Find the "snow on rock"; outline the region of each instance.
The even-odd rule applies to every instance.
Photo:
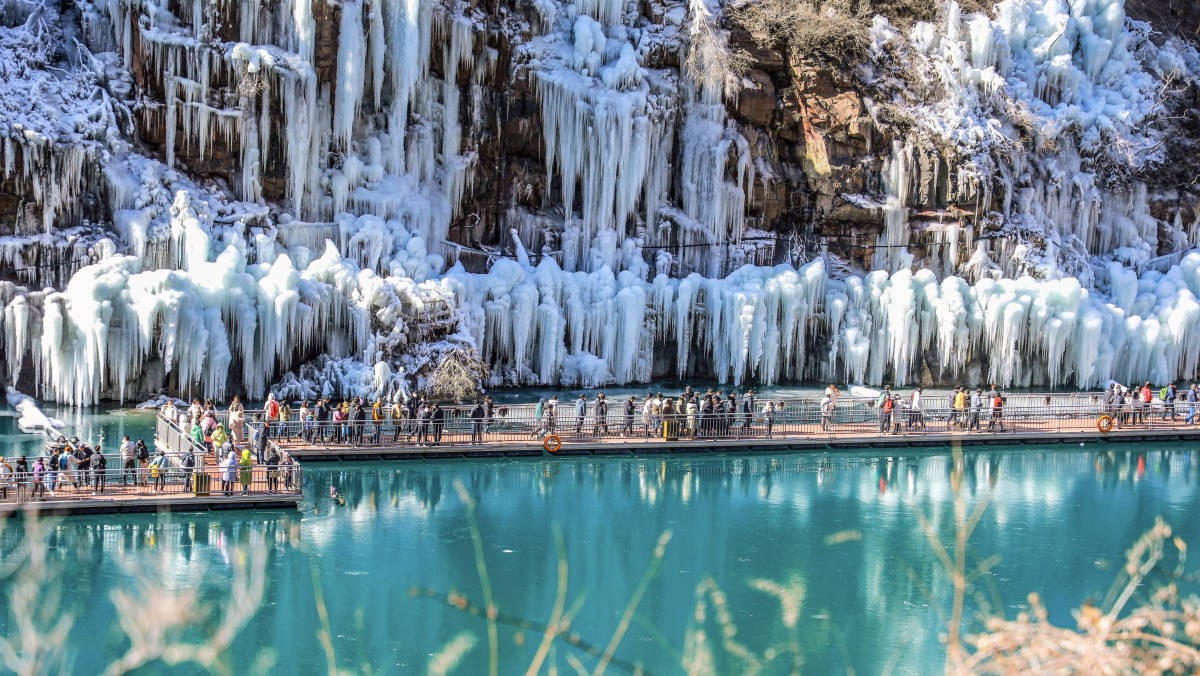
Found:
[[[33,382],[38,396],[80,405],[167,390],[219,399],[235,391],[260,399],[269,388],[290,399],[352,394],[389,399],[402,397],[446,345],[474,347],[493,368],[493,385],[633,383],[667,375],[741,383],[815,379],[900,386],[926,377],[1019,386],[1091,386],[1195,374],[1200,353],[1200,254],[1152,269],[1160,222],[1150,214],[1148,188],[1128,175],[1162,161],[1158,98],[1162,79],[1200,72],[1196,51],[1172,40],[1156,46],[1117,0],[1054,2],[1003,0],[991,16],[965,15],[951,1],[938,22],[918,24],[906,35],[880,18],[873,29],[875,72],[889,88],[903,67],[920,82],[896,95],[914,121],[911,135],[895,139],[871,195],[846,195],[847,202],[883,216],[874,271],[854,276],[819,258],[805,265],[758,265],[747,214],[759,169],[740,123],[728,115],[725,82],[698,82],[659,54],[681,55],[700,32],[725,45],[718,0],[696,0],[659,7],[663,21],[648,21],[629,0],[536,0],[503,20],[513,44],[505,76],[536,93],[547,187],[546,209],[515,207],[487,225],[510,235],[511,252],[487,251],[480,266],[449,265],[471,241],[450,234],[480,168],[483,124],[496,111],[484,87],[500,65],[493,18],[474,4],[411,0],[337,2],[337,50],[319,65],[312,1],[236,2],[237,26],[217,25],[207,4],[83,0],[76,6],[88,50],[64,33],[53,3],[28,7],[20,25],[0,26],[0,170],[38,205],[36,229],[0,239],[0,264],[16,266],[38,249],[66,267],[61,277],[0,281],[0,340],[6,382]],[[974,241],[958,222],[919,224],[941,248],[921,270],[910,251],[923,145],[932,140],[959,153],[946,191],[978,205],[1003,197],[991,242]],[[85,183],[105,198],[105,225],[72,231]],[[162,131],[163,162],[140,155],[126,136],[133,125]],[[192,180],[183,170],[222,151],[235,159],[231,175]],[[125,107],[134,65],[162,105]],[[1197,227],[1169,223],[1180,247],[1197,243]]]
[[[49,432],[65,427],[65,423],[59,419],[47,417],[37,405],[33,398],[23,394],[11,386],[6,388],[7,401],[17,412],[19,416],[17,423],[18,427],[22,432],[29,433]]]
[[[184,410],[190,404],[185,400],[162,394],[158,394],[135,405],[135,408],[141,410],[157,410],[171,403]]]

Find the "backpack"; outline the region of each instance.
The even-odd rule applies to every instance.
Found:
[[[1169,397],[1168,388],[1164,387],[1159,391],[1159,396],[1162,401],[1167,401]]]
[[[891,412],[894,407],[894,402],[890,397],[884,400],[882,406],[882,410],[886,412]]]

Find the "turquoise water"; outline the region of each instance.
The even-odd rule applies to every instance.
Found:
[[[454,488],[459,483],[476,504],[483,559],[501,617],[546,622],[555,601],[557,562],[554,532],[561,530],[568,575],[566,605],[576,611],[570,628],[586,643],[607,645],[664,532],[671,534],[658,575],[649,583],[615,655],[657,673],[682,673],[681,658],[703,627],[718,673],[738,673],[745,664],[732,653],[778,651],[765,673],[787,673],[792,665],[788,644],[799,645],[805,672],[928,673],[942,666],[951,586],[919,524],[923,514],[948,544],[952,536],[951,456],[948,451],[771,456],[747,455],[630,459],[476,460],[306,465],[306,506],[302,514],[256,513],[82,517],[59,522],[53,532],[51,558],[69,572],[61,577],[64,605],[77,616],[72,635],[90,637],[72,646],[72,671],[91,674],[125,649],[108,594],[131,585],[127,561],[152,574],[166,596],[196,590],[211,604],[228,595],[235,568],[250,546],[268,549],[266,602],[232,645],[235,673],[245,673],[267,647],[277,673],[325,672],[316,589],[325,600],[335,663],[354,672],[424,673],[433,655],[459,636],[472,643],[453,673],[486,674],[488,643],[485,620],[434,599],[409,596],[413,588],[459,592],[473,603],[483,603],[468,511]],[[1016,615],[1034,590],[1042,596],[1055,622],[1073,627],[1070,609],[1087,599],[1102,600],[1123,562],[1125,549],[1161,515],[1192,545],[1200,542],[1197,508],[1197,454],[1186,447],[1165,445],[1152,449],[1108,446],[965,449],[964,497],[970,505],[991,500],[969,547],[972,562],[998,556],[998,563],[972,588],[966,628],[977,628],[981,611]],[[500,673],[522,673],[532,660],[542,633],[499,625]],[[778,598],[763,591],[765,581],[804,593],[794,630],[787,626]],[[591,669],[596,658],[560,642],[551,656],[560,673],[571,670],[569,654]],[[24,531],[18,523],[0,530],[0,549],[9,556]],[[0,633],[13,634],[7,587],[1,601]],[[735,646],[722,644],[722,612],[736,627]]]
[[[128,435],[132,440],[143,439],[152,449],[154,434],[154,412],[129,408],[109,407],[81,409],[42,403],[40,407],[46,415],[62,420],[66,425],[61,431],[69,437],[74,435],[91,445],[100,444],[105,454],[115,454],[123,436]],[[22,433],[16,425],[16,412],[6,406],[0,405],[0,455],[11,457],[23,455],[33,458],[44,450],[44,435]],[[5,402],[0,396],[0,404]]]

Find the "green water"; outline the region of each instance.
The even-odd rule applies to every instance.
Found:
[[[678,673],[690,630],[704,628],[718,673],[738,673],[742,664],[722,642],[722,612],[736,627],[735,643],[762,657],[772,647],[780,652],[765,673],[788,673],[790,641],[798,643],[807,673],[929,673],[941,669],[950,592],[948,580],[919,525],[923,514],[948,544],[952,534],[951,461],[949,451],[811,455],[367,463],[306,466],[306,507],[300,515],[265,512],[190,515],[78,517],[57,523],[48,544],[65,610],[74,614],[71,671],[92,674],[125,649],[109,595],[131,584],[127,563],[151,571],[163,596],[198,591],[207,604],[218,605],[248,547],[268,548],[266,603],[232,645],[234,673],[246,673],[266,649],[277,673],[324,673],[316,589],[326,604],[335,662],[355,672],[424,673],[433,655],[459,635],[475,641],[453,673],[486,674],[489,646],[485,621],[434,599],[409,596],[412,588],[459,592],[475,604],[483,598],[468,513],[454,486],[459,483],[475,502],[485,567],[502,619],[548,620],[555,600],[557,562],[554,532],[561,530],[568,575],[566,605],[575,609],[571,630],[587,643],[607,645],[664,532],[671,534],[658,575],[648,584],[615,656],[656,673]],[[1024,608],[1029,591],[1041,593],[1055,622],[1073,627],[1070,608],[1105,595],[1129,545],[1161,515],[1190,543],[1200,543],[1200,528],[1191,517],[1197,506],[1197,452],[1183,447],[1134,448],[1108,445],[967,450],[963,494],[969,504],[991,500],[969,547],[973,562],[994,556],[1000,561],[973,587],[966,628],[976,628],[983,609],[1012,616]],[[500,624],[500,674],[524,673],[542,635]],[[764,580],[805,592],[794,630],[787,627],[778,598],[760,590]],[[560,673],[571,670],[569,654],[591,669],[596,659],[561,642],[551,656]],[[24,531],[18,523],[0,529],[0,551],[9,557]],[[13,637],[8,581],[0,598],[0,632]]]

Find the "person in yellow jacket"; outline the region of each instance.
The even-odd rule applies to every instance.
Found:
[[[381,440],[381,436],[382,426],[386,416],[382,407],[382,400],[376,399],[373,404],[371,418],[373,425],[373,440],[377,445]]]
[[[221,423],[218,423],[217,427],[212,431],[211,437],[212,442],[218,458],[225,451],[226,446],[230,441],[230,436]]]
[[[249,448],[242,451],[241,459],[238,462],[238,473],[239,481],[242,487],[242,494],[248,494],[250,485],[252,480],[252,462]]]
[[[965,388],[960,387],[956,389],[953,399],[953,407],[955,420],[951,422],[961,428],[965,428],[967,421],[966,415],[968,396]]]

